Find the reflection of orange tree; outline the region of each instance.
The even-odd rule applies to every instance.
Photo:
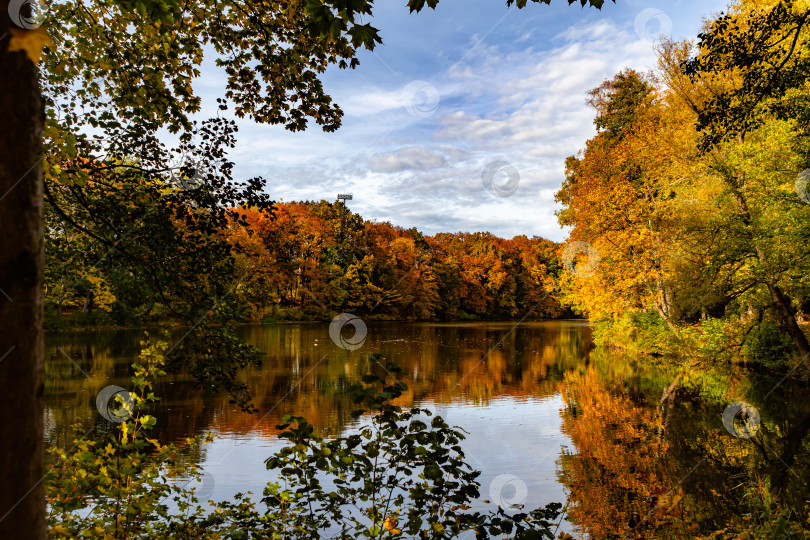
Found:
[[[391,343],[387,336],[372,332],[363,350],[378,351],[402,367],[409,389],[401,398],[403,406],[424,401],[450,402],[461,399],[484,404],[496,397],[510,396],[518,399],[553,395],[562,370],[572,368],[587,348],[587,333],[576,327],[567,328],[554,325],[533,324],[495,346],[499,338],[509,330],[509,324],[497,331],[480,326],[438,329],[430,325],[417,325],[396,331],[404,340]],[[368,365],[367,355],[333,350],[328,342],[324,343],[322,331],[314,326],[305,325],[292,327],[254,328],[246,340],[269,353],[263,367],[245,370],[246,380],[260,410],[267,411],[274,407],[264,423],[275,426],[284,414],[294,413],[311,419],[311,423],[334,434],[348,421],[348,414],[354,408],[343,395],[342,384],[356,382],[373,367]],[[238,425],[245,429],[254,424],[256,420],[224,408],[217,421],[232,427]],[[293,354],[299,359],[291,363],[289,354]],[[288,394],[280,405],[279,400],[288,390]]]
[[[452,402],[461,399],[484,404],[497,397],[527,398],[548,396],[555,392],[557,381],[548,378],[558,354],[555,350],[559,340],[552,339],[535,352],[518,355],[507,346],[507,351],[495,350],[482,362],[481,357],[485,350],[467,349],[442,353],[439,348],[430,345],[414,349],[405,355],[396,355],[409,388],[397,401],[398,405],[409,406],[422,401]],[[298,378],[284,366],[284,358],[269,359],[262,369],[253,368],[246,370],[249,389],[262,413],[258,415],[247,415],[223,403],[211,427],[221,432],[242,433],[251,431],[275,436],[274,426],[279,423],[283,415],[292,413],[309,418],[313,424],[326,433],[338,433],[349,420],[349,413],[355,408],[341,390],[342,383],[357,382],[368,367],[361,357],[348,357],[344,360],[332,358],[323,362],[314,354],[305,353],[299,369],[303,374]],[[289,396],[282,392],[288,388]]]
[[[681,502],[683,493],[674,483],[665,459],[669,446],[667,439],[658,435],[664,424],[656,409],[637,405],[620,387],[611,389],[593,367],[583,372],[567,374],[563,394],[567,407],[563,415],[563,429],[577,446],[577,454],[563,456],[560,480],[571,489],[570,518],[594,538],[625,537],[633,528],[640,537],[649,535],[653,529],[663,528],[674,535],[683,524]]]
[[[581,328],[533,323],[495,345],[511,325],[496,329],[480,325],[439,328],[433,325],[415,325],[397,329],[392,336],[380,328],[371,332],[363,350],[377,351],[402,367],[404,380],[409,388],[397,402],[404,406],[429,401],[448,403],[459,400],[485,404],[496,397],[533,398],[553,395],[563,370],[573,368],[588,348],[588,335]],[[271,435],[284,414],[294,414],[306,417],[325,434],[338,434],[350,420],[349,413],[355,408],[342,391],[346,384],[359,381],[364,373],[375,372],[365,353],[336,350],[317,325],[245,328],[245,340],[267,353],[262,367],[245,369],[243,375],[261,413],[257,415],[245,415],[223,401],[213,405],[217,411],[209,427],[220,432],[242,434],[250,432]],[[481,358],[494,345],[494,350],[482,362]],[[189,435],[177,433],[180,439]]]

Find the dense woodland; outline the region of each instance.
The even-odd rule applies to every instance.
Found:
[[[440,234],[429,238],[417,231],[364,220],[340,204],[322,201],[317,203],[278,203],[265,212],[252,208],[233,209],[225,226],[210,233],[233,272],[229,300],[234,306],[234,319],[240,321],[327,320],[344,311],[363,316],[409,320],[485,319],[535,318],[555,318],[567,313],[551,294],[560,271],[556,244],[541,238],[516,237],[508,241],[487,233]],[[187,286],[208,289],[208,274],[194,269],[195,259],[183,259],[185,247],[168,245],[166,235],[154,236],[140,228],[123,242],[137,242],[141,259],[137,265],[128,265],[124,255],[106,254],[107,248],[92,238],[94,232],[103,230],[103,223],[92,219],[110,209],[94,208],[81,216],[71,216],[71,220],[87,219],[83,226],[88,232],[73,233],[58,217],[47,238],[49,250],[46,298],[52,327],[110,324],[125,325],[173,321],[172,304],[179,298],[158,288],[172,278],[168,274],[181,265],[189,265]],[[115,197],[116,192],[103,187],[118,214],[137,212],[137,207],[127,196]],[[193,242],[180,227],[170,241],[181,243]],[[57,194],[61,201],[74,201],[75,192],[64,188]],[[155,289],[148,288],[153,271],[160,268],[165,280],[154,279]],[[156,197],[184,188],[168,184]]]

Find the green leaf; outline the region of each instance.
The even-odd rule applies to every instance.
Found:
[[[442,473],[441,469],[438,465],[430,464],[425,466],[424,470],[424,474],[425,478],[430,480],[434,480],[438,479],[442,477]]]

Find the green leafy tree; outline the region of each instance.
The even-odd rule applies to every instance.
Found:
[[[708,98],[695,104],[698,129],[702,130],[700,148],[711,155],[711,168],[721,180],[736,209],[736,242],[753,264],[756,283],[767,290],[768,302],[781,329],[790,336],[802,356],[810,362],[810,342],[796,322],[796,311],[802,300],[791,295],[798,278],[786,276],[802,254],[786,255],[780,248],[807,242],[806,229],[783,217],[804,213],[801,200],[786,199],[778,196],[779,185],[794,185],[797,174],[809,164],[806,137],[810,134],[806,106],[808,98],[807,83],[810,78],[810,56],[808,52],[810,9],[805,3],[785,0],[772,4],[764,4],[751,0],[738,4],[730,13],[712,22],[700,37],[697,56],[683,63],[684,70],[697,85],[708,84],[718,88]],[[763,159],[781,153],[779,149],[771,149],[763,135],[772,132],[775,126],[789,131],[786,142],[792,146],[789,155],[778,158],[783,163],[800,162],[787,167],[771,162],[772,169],[762,169]],[[784,225],[790,232],[786,243],[773,238],[774,230],[781,236]],[[784,207],[778,216],[771,214],[773,201]],[[722,84],[714,84],[718,78],[724,79]]]
[[[686,73],[695,79],[715,75],[723,76],[724,82],[699,109],[697,125],[702,132],[701,146],[704,151],[717,144],[745,135],[762,124],[771,116],[798,121],[804,130],[810,129],[810,117],[807,112],[807,98],[803,88],[810,77],[810,55],[806,47],[810,17],[810,9],[804,2],[793,0],[781,0],[777,2],[758,2],[750,0],[739,3],[733,10],[711,22],[705,31],[699,34],[698,54],[683,63]]]

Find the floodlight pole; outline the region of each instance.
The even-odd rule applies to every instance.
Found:
[[[354,199],[352,194],[338,194],[337,197],[338,202],[342,202],[343,210],[341,214],[340,236],[340,240],[342,243],[343,237],[344,223],[346,212],[346,206],[345,201]]]

